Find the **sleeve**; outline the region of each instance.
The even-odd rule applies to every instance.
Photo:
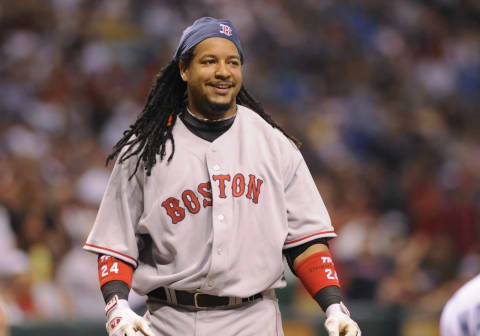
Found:
[[[99,254],[109,255],[124,261],[136,268],[139,251],[137,243],[136,230],[140,218],[143,212],[143,169],[140,165],[135,175],[129,179],[135,168],[137,156],[133,156],[122,163],[117,159],[108,183],[95,221],[83,248],[88,251]]]
[[[295,154],[295,165],[290,169],[294,171],[287,180],[285,188],[285,196],[287,212],[288,226],[288,233],[284,245],[284,249],[298,246],[319,238],[328,238],[337,237],[330,220],[329,215],[308,168],[300,152],[296,149]]]

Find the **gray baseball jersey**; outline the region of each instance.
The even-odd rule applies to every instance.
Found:
[[[173,130],[176,151],[171,161],[158,161],[148,178],[142,166],[129,181],[137,161],[135,156],[121,164],[115,164],[95,222],[84,248],[95,253],[110,255],[136,266],[132,288],[140,294],[145,294],[158,287],[163,286],[181,290],[195,290],[212,295],[246,297],[266,290],[286,286],[283,276],[284,268],[282,250],[319,238],[336,236],[324,204],[303,158],[296,146],[279,131],[273,128],[254,112],[238,104],[237,116],[229,130],[211,143],[193,134],[178,117]],[[171,142],[168,143],[167,158],[171,149]]]

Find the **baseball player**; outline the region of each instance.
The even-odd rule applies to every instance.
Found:
[[[344,304],[333,262],[328,249],[328,240],[336,236],[328,214],[294,138],[288,135],[278,126],[244,87],[242,77],[243,51],[239,37],[231,22],[207,17],[199,19],[184,31],[172,61],[158,76],[142,112],[114,148],[106,162],[118,156],[95,221],[84,248],[99,255],[98,268],[101,290],[106,302],[107,328],[109,335],[134,335],[136,331],[149,335],[283,335],[280,315],[274,289],[285,287],[283,256],[327,315],[325,325],[330,335],[361,335],[359,327],[351,318]],[[147,312],[142,318],[129,308],[127,299],[130,288],[147,297]]]
[[[443,309],[440,320],[440,328],[441,336],[480,336],[480,274],[479,274],[465,284],[452,296]]]

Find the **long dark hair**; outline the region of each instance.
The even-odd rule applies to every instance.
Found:
[[[125,146],[129,146],[123,153],[119,160],[120,164],[134,155],[139,155],[135,168],[130,178],[136,173],[142,160],[145,164],[145,170],[149,177],[152,169],[156,162],[158,153],[162,161],[166,154],[166,143],[169,139],[172,143],[172,151],[167,161],[171,161],[175,151],[175,145],[172,130],[180,113],[184,110],[187,84],[181,78],[177,61],[172,60],[159,74],[149,94],[145,105],[134,124],[130,125],[129,129],[123,132],[123,137],[116,143],[106,161],[107,166],[109,161],[114,159],[122,150]],[[273,127],[279,129],[286,137],[290,139],[300,148],[300,143],[297,139],[289,135],[279,126],[273,120],[269,114],[265,112],[261,104],[242,86],[236,98],[237,104],[245,106],[253,110]],[[181,56],[181,60],[187,68],[194,56],[194,47]]]

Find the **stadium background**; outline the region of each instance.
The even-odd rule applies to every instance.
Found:
[[[328,208],[339,236],[331,245],[348,302],[366,335],[437,336],[439,311],[455,289],[480,271],[479,221],[480,173],[480,2],[473,0],[347,0],[145,1],[107,0],[2,1],[0,10],[0,304],[8,313],[10,335],[104,335],[103,303],[98,287],[95,257],[80,250],[96,212],[111,167],[104,167],[105,155],[141,109],[156,73],[170,60],[183,29],[199,16],[228,17],[239,30],[246,53],[245,76],[247,86],[279,123],[303,142],[302,150]],[[280,292],[286,335],[322,335],[322,312],[289,274],[289,287]],[[133,298],[140,309],[141,299]]]

